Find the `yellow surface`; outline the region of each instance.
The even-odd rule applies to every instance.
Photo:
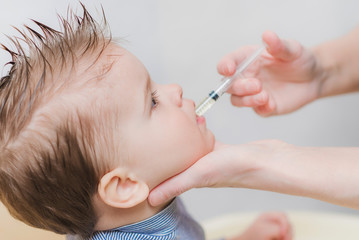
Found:
[[[64,240],[66,236],[55,234],[51,232],[33,228],[21,222],[16,220],[10,215],[5,207],[0,202],[0,240],[23,240],[27,239],[32,240]]]
[[[359,240],[359,216],[340,214],[317,212],[294,212],[288,212],[287,215],[292,225],[294,234],[294,240]],[[206,233],[207,239],[216,239],[235,235],[244,231],[247,227],[259,214],[257,213],[248,213],[244,214],[234,214],[226,215],[213,219],[211,219],[202,223]]]

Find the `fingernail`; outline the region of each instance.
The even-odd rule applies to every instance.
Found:
[[[265,104],[268,100],[268,96],[266,92],[262,92],[256,96],[255,100],[256,104],[261,105]]]
[[[232,75],[234,71],[234,70],[236,67],[234,63],[232,62],[231,62],[227,64],[226,67],[226,74],[228,75]]]
[[[224,72],[226,75],[230,73],[230,70],[229,65],[228,63],[225,67]]]
[[[164,194],[160,191],[157,192],[157,197],[156,197],[154,202],[154,206],[158,206],[159,205],[163,202],[165,198]]]

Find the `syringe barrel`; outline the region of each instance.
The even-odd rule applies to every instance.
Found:
[[[204,99],[196,108],[196,114],[199,116],[203,115],[207,110],[211,108],[218,99],[220,97],[227,91],[231,84],[233,80],[239,77],[239,76],[243,76],[240,74],[245,71],[248,66],[254,61],[255,61],[258,56],[260,56],[261,52],[266,48],[262,47],[256,51],[239,65],[236,71],[232,76],[228,77],[224,77],[221,82],[220,86],[210,93],[209,96]]]
[[[230,77],[224,77],[221,82],[222,82],[220,86],[213,91],[220,97],[221,96],[227,91],[231,84],[233,80],[236,76],[232,76]]]

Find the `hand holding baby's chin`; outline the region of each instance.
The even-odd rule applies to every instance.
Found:
[[[292,233],[291,226],[288,219],[285,214],[281,213],[266,213],[259,216],[245,231],[245,232],[237,236],[227,239],[228,240],[292,240]]]

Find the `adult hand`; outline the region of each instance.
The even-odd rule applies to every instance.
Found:
[[[206,155],[186,170],[162,183],[152,190],[148,199],[151,205],[156,206],[169,200],[192,188],[207,187],[230,187],[256,189],[308,197],[352,208],[359,209],[358,197],[359,193],[359,178],[357,171],[359,167],[359,148],[346,148],[306,147],[296,146],[277,140],[262,140],[242,145],[227,145],[216,143],[214,151]]]
[[[250,188],[255,187],[263,180],[252,176],[261,170],[261,164],[271,161],[275,157],[278,150],[282,151],[292,146],[283,142],[275,140],[264,140],[247,144],[239,145],[225,145],[217,142],[213,151],[200,159],[188,169],[177,175],[167,180],[152,190],[148,199],[151,205],[156,206],[169,200],[192,188],[211,187],[243,187]],[[267,178],[264,173],[260,178]]]
[[[244,106],[251,107],[260,115],[265,116],[289,113],[318,98],[323,77],[323,71],[319,62],[312,51],[304,47],[296,41],[280,39],[275,33],[267,31],[263,33],[263,40],[267,46],[266,50],[258,60],[258,64],[254,64],[248,68],[244,74],[245,78],[234,81],[228,92],[232,94],[231,99],[233,105],[240,107]],[[259,46],[244,46],[222,58],[217,67],[219,73],[226,76],[233,75],[238,65]]]

